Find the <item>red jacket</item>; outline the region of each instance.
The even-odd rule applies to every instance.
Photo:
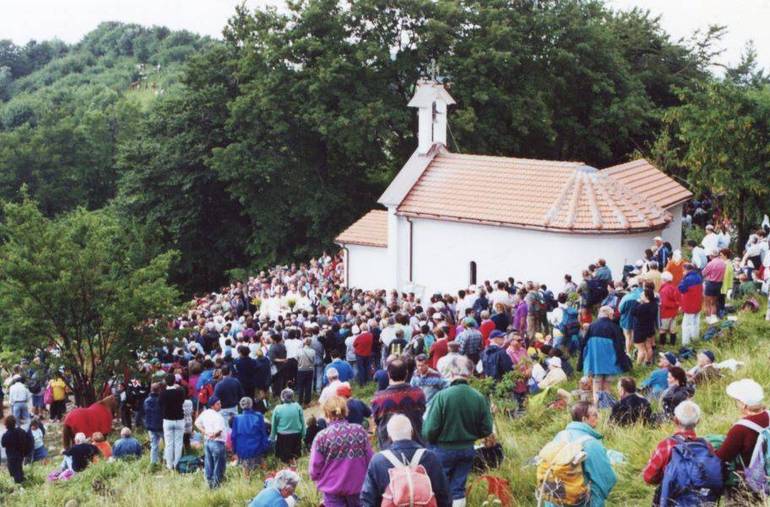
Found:
[[[676,317],[679,311],[681,296],[678,289],[673,282],[665,282],[661,287],[659,292],[660,300],[660,317],[663,319],[672,318]]]
[[[358,335],[355,339],[353,343],[353,347],[356,355],[366,357],[371,356],[372,352],[373,339],[373,335],[369,332],[365,332]]]
[[[686,274],[683,279],[678,288],[681,295],[680,306],[683,313],[693,314],[701,312],[703,297],[703,287],[701,275],[693,271]]]

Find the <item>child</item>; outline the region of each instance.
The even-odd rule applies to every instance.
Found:
[[[43,461],[44,464],[47,463],[48,452],[44,442],[45,429],[38,419],[32,419],[28,433],[33,443],[33,450],[30,458],[30,462]]]
[[[311,449],[313,441],[317,434],[321,431],[327,427],[325,419],[321,418],[317,418],[314,416],[310,416],[307,421],[307,427],[305,437],[305,444],[307,449]]]
[[[99,451],[103,459],[107,460],[112,457],[112,449],[110,443],[106,441],[104,435],[100,432],[94,432],[91,437],[92,443]]]

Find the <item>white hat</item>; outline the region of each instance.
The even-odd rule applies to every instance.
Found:
[[[660,236],[656,236],[654,239],[654,241],[663,241],[663,238]]]
[[[672,281],[673,279],[673,275],[672,273],[668,271],[664,271],[661,275],[661,279],[664,281]]]
[[[360,328],[357,326],[353,326],[351,331],[352,331],[353,334],[360,334]]]
[[[726,391],[727,395],[735,399],[748,406],[755,406],[762,403],[764,396],[763,387],[752,379],[742,379],[728,384]]]

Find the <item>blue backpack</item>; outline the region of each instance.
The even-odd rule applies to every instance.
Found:
[[[578,317],[578,311],[572,307],[563,308],[562,319],[559,325],[559,329],[566,338],[572,338],[580,334],[580,325]]]
[[[712,451],[704,439],[687,440],[680,435],[675,435],[676,445],[672,448],[670,461],[665,468],[660,493],[660,507],[697,507],[709,503],[716,503],[720,496],[724,487],[722,471],[722,462]]]

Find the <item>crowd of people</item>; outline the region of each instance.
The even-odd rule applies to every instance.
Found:
[[[280,266],[196,299],[187,313],[175,320],[173,336],[156,348],[137,353],[136,364],[117,373],[103,391],[120,399],[121,438],[110,446],[101,433],[77,434],[55,478],[64,479],[84,469],[94,459],[121,459],[142,455],[143,448],[131,433],[136,426],[148,432],[150,463],[180,472],[196,469],[189,457],[202,453],[204,475],[210,489],[222,486],[231,456],[247,474],[265,470],[267,456],[273,454],[282,467],[251,502],[251,507],[293,505],[298,482],[298,458],[309,454],[309,475],[328,506],[401,505],[421,495],[434,498],[437,506],[464,505],[470,472],[496,466],[504,456],[494,437],[492,406],[473,385],[473,378],[514,379],[508,398],[517,403],[516,417],[538,402],[557,410],[569,406],[572,421],[539,455],[538,496],[551,505],[603,505],[616,481],[613,464],[618,457],[604,448],[596,428],[603,409],[608,409],[611,423],[620,425],[674,423],[678,431],[655,449],[643,477],[658,486],[655,505],[673,505],[683,489],[698,489],[717,498],[727,486],[722,482],[703,485],[665,474],[678,446],[698,448],[694,454],[740,471],[749,467],[756,438],[770,425],[760,386],[749,379],[730,384],[726,393],[740,404],[745,416],[721,442],[705,442],[694,435],[701,411],[692,399],[699,383],[721,377],[720,369],[735,364],[717,360],[712,350],[691,350],[701,337],[701,313],[710,327],[739,309],[759,311],[754,295],[767,290],[767,234],[763,229],[750,236],[742,256],[733,256],[726,230],[706,225],[703,242],[688,241],[684,253],[657,237],[637,262],[614,274],[602,258],[585,268],[577,282],[568,273],[557,293],[544,285],[510,278],[465,288],[454,294],[419,295],[343,288],[341,256],[326,255],[302,265]],[[48,459],[43,437],[45,417],[57,422],[67,413],[67,370],[49,372],[42,354],[15,366],[6,381],[10,411],[2,441],[10,473],[18,483],[23,481],[22,462]],[[580,454],[581,484],[566,488],[557,460]],[[639,386],[629,374],[634,364],[644,366],[659,365]],[[354,390],[375,383],[376,391],[369,401],[353,397]],[[681,363],[692,356],[697,365],[686,371]],[[578,381],[577,391],[564,389],[570,379]],[[753,305],[735,308],[735,301],[753,301]],[[317,395],[320,410],[311,402]]]

